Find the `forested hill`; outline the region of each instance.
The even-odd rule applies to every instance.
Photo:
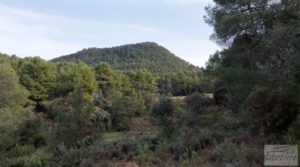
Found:
[[[183,71],[196,70],[196,67],[181,59],[173,54],[165,48],[155,43],[151,42],[143,42],[145,43],[132,44],[120,46],[109,48],[92,48],[84,49],[76,53],[56,58],[51,61],[72,61],[77,62],[81,61],[86,63],[90,65],[101,62],[106,62],[110,64],[114,69],[122,70],[123,71],[140,69],[141,68],[145,68],[156,74],[163,73],[173,73],[177,71]]]

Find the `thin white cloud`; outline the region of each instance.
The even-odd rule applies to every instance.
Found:
[[[160,35],[167,32],[154,28],[131,24],[124,24],[110,23],[95,21],[89,21],[71,18],[63,16],[57,16],[40,13],[30,10],[26,10],[5,6],[0,3],[0,34],[1,38],[0,43],[0,52],[4,52],[10,54],[16,54],[22,56],[42,56],[47,59],[48,59],[65,54],[76,51],[85,47],[97,46],[99,47],[113,45],[114,41],[119,37],[129,36],[129,34],[135,34],[139,35],[148,34],[155,34]]]
[[[161,30],[156,28],[143,26],[139,25],[129,24],[123,24],[113,23],[94,21],[90,21],[78,19],[57,15],[51,15],[35,12],[31,10],[27,10],[9,7],[4,5],[3,6],[0,2],[0,14],[1,14],[0,18],[3,19],[10,20],[15,23],[19,24],[20,23],[32,23],[40,25],[46,24],[50,24],[54,22],[57,23],[57,22],[65,24],[78,24],[87,25],[108,26],[117,26],[123,28],[132,28],[137,29],[143,31],[164,32]],[[24,20],[22,19],[20,18],[24,18]],[[58,26],[62,25],[60,24],[61,25],[56,25]]]
[[[212,0],[162,0],[165,1],[167,3],[172,4],[187,5],[203,4],[207,4],[212,2]]]
[[[214,1],[212,0],[102,0],[101,2],[98,0],[62,0],[69,3],[106,3],[114,3],[112,4],[119,3],[136,4],[160,4],[175,5],[188,5],[205,4],[211,3]]]
[[[0,3],[0,52],[11,54],[15,54],[22,57],[27,56],[40,56],[45,59],[50,59],[59,56],[75,52],[84,48],[91,47],[107,47],[131,43],[150,41],[156,42],[164,46],[169,49],[177,55],[196,65],[203,66],[209,55],[213,53],[218,47],[208,40],[209,34],[205,37],[195,33],[186,32],[186,30],[180,31],[175,31],[171,29],[165,30],[137,24],[123,24],[112,22],[86,20],[60,15],[52,15],[34,11],[4,5]],[[201,3],[208,0],[161,0],[165,3],[180,5],[184,5],[196,3]],[[143,0],[104,0],[107,1],[127,1],[131,3],[141,2]],[[72,0],[72,3],[77,2],[95,1],[96,0]],[[156,3],[160,0],[148,0]],[[71,1],[71,0],[63,0],[66,1]]]

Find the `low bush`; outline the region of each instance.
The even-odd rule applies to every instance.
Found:
[[[171,99],[167,97],[161,97],[159,101],[154,104],[152,108],[152,116],[160,120],[158,121],[162,123],[171,118],[172,117],[174,113],[176,107],[172,100],[173,99]]]
[[[182,156],[180,158],[180,166],[183,167],[188,167],[198,165],[203,163],[203,162],[201,158],[197,152],[189,149],[186,149],[186,150]]]
[[[292,100],[284,93],[280,91],[269,88],[261,87],[257,87],[251,92],[246,101],[245,106],[247,112],[248,112],[252,119],[250,120],[253,127],[255,133],[259,132],[263,134],[280,133],[287,129],[296,117],[297,113],[297,106],[291,102]]]
[[[300,115],[298,115],[297,119],[290,125],[286,132],[284,132],[283,138],[286,143],[289,144],[296,144],[300,145],[300,130],[299,132],[300,126]]]
[[[152,151],[151,152],[149,145],[147,144],[143,144],[145,145],[138,145],[137,151],[138,153],[137,159],[142,163],[145,164],[152,164],[154,161],[154,155]]]
[[[195,93],[194,93],[188,96],[185,101],[186,101],[187,108],[191,111],[193,112],[197,112],[200,113],[204,111],[206,107],[212,104],[212,100],[208,97],[204,95],[206,94],[202,94],[198,92],[197,92]]]
[[[12,164],[9,165],[15,166],[13,165],[19,166],[30,167],[46,166],[44,167],[50,166],[50,162],[51,162],[53,158],[53,154],[52,154],[46,150],[48,149],[42,148],[36,148],[33,146],[29,145],[26,145],[22,146],[17,146],[10,150],[9,155]]]

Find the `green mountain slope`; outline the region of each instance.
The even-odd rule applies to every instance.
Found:
[[[77,62],[81,61],[86,63],[90,65],[101,62],[107,62],[115,69],[125,71],[130,70],[134,70],[142,68],[146,68],[154,73],[159,74],[163,73],[165,74],[176,73],[180,71],[187,71],[194,70],[198,69],[198,68],[181,59],[173,54],[165,48],[155,43],[149,42],[144,43],[132,44],[120,46],[109,48],[94,48],[84,49],[76,53],[56,58],[51,61],[73,61]]]

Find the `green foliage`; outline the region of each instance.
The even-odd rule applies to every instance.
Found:
[[[219,166],[234,164],[238,166],[258,166],[263,164],[259,148],[262,144],[274,142],[275,136],[276,141],[299,144],[299,128],[300,82],[299,36],[300,32],[299,15],[300,3],[296,1],[246,0],[241,1],[231,0],[214,0],[215,5],[207,8],[206,21],[214,27],[215,32],[212,37],[225,48],[211,56],[204,71],[185,62],[155,43],[144,43],[101,49],[91,48],[47,62],[39,58],[29,58],[21,59],[15,56],[0,55],[0,166],[78,166],[91,165],[95,162],[107,158],[109,162],[113,159],[131,160],[136,157],[142,165],[152,165],[163,166],[156,161],[167,161],[171,157],[176,161],[174,166],[193,166],[212,161]],[[155,123],[159,132],[114,132],[128,130],[132,117],[150,118],[150,112],[153,119],[148,119]],[[229,110],[239,111],[241,105],[247,119],[242,121],[238,114]],[[214,97],[218,106],[213,106],[212,101],[204,94],[214,92]],[[162,95],[186,96],[185,104],[182,97],[163,97],[158,100],[158,92]],[[103,131],[113,131],[103,138],[99,138]],[[256,138],[252,139],[249,129],[253,130]],[[29,98],[36,102],[35,106],[30,104]],[[209,158],[200,155],[207,153]]]
[[[154,105],[152,111],[153,116],[157,118],[163,123],[165,121],[169,120],[173,116],[175,108],[175,106],[172,100],[173,99],[171,99],[167,97],[163,97],[155,104]]]
[[[210,105],[212,104],[212,100],[204,94],[202,92],[202,94],[198,92],[196,92],[186,97],[185,101],[188,109],[192,111],[193,112],[201,113],[202,112]]]
[[[139,69],[141,70],[137,70],[137,72],[132,72],[128,74],[129,76],[129,78],[133,85],[132,85],[135,89],[139,90],[148,91],[155,91],[156,87],[156,78],[149,70],[145,69]]]
[[[286,143],[294,144],[298,144],[299,146],[300,142],[300,134],[299,130],[300,126],[300,117],[298,113],[298,117],[295,120],[289,127],[287,131],[283,134],[283,139],[284,139]]]
[[[1,111],[0,118],[0,141],[1,139],[0,146],[0,151],[3,152],[4,152],[11,147],[12,147],[19,142],[20,138],[20,135],[17,133],[22,126],[26,119],[27,119],[27,115],[28,113],[23,109],[19,107],[14,107],[16,108],[1,108],[0,113]]]
[[[120,87],[121,86],[119,81],[122,77],[115,74],[110,68],[127,73],[131,81],[133,81],[132,86],[137,89],[156,90],[156,81],[158,81],[159,90],[164,94],[172,93],[174,95],[187,95],[198,90],[202,89],[204,76],[201,74],[201,69],[193,66],[190,64],[175,56],[166,49],[154,43],[147,42],[138,44],[119,46],[119,47],[100,49],[95,48],[85,49],[76,53],[54,59],[53,61],[57,62],[68,61],[79,62],[81,61],[94,66],[99,84],[103,89],[104,96],[111,94],[111,91]],[[137,79],[140,82],[136,82]]]
[[[3,108],[8,107],[23,106],[28,102],[27,97],[29,96],[29,92],[24,89],[19,83],[19,77],[9,63],[9,62],[1,58],[0,59],[0,109]]]
[[[18,165],[26,167],[39,167],[50,166],[50,162],[52,161],[53,157],[53,155],[52,154],[48,152],[46,148],[41,148],[37,149],[33,146],[27,145],[23,146],[17,146],[12,149],[9,153],[10,158],[11,157],[14,157],[15,161],[13,165]]]
[[[150,149],[148,144],[143,144],[145,145],[138,145],[137,151],[138,155],[137,158],[141,163],[146,164],[152,164],[154,160],[154,155],[152,151]]]
[[[114,69],[125,71],[131,70],[133,71],[144,68],[149,70],[155,74],[168,73],[174,73],[174,71],[181,71],[196,68],[191,65],[183,60],[175,56],[166,49],[162,47],[155,43],[147,42],[143,43],[120,46],[112,48],[106,48],[102,49],[94,48],[85,49],[76,53],[69,55],[60,57],[53,60],[54,61],[72,61],[77,62],[82,61],[88,64],[96,64],[100,62],[106,62],[110,64]]]
[[[33,113],[26,111],[21,108],[13,108],[9,109],[8,108],[1,110],[0,123],[0,141],[0,158],[3,163],[8,166],[24,166],[28,167],[35,166],[48,166],[52,158],[52,154],[45,149],[47,135],[45,134],[46,130],[42,123]]]
[[[282,87],[290,90],[286,90],[296,99],[293,101],[298,101],[298,105],[299,103],[299,94],[300,94],[299,89],[300,77],[299,73],[300,61],[299,55],[300,47],[298,46],[299,40],[298,35],[300,32],[300,23],[293,21],[291,21],[286,24],[278,24],[271,30],[263,36],[263,40],[261,44],[260,49],[261,55],[265,55],[259,58],[259,61],[264,65],[264,69],[268,75],[266,75],[268,81],[272,86],[277,87]]]
[[[300,49],[298,45],[299,23],[300,17],[299,13],[300,5],[299,1],[273,1],[269,0],[259,1],[254,0],[240,1],[214,0],[215,4],[206,8],[207,12],[206,20],[209,25],[213,26],[215,31],[212,37],[221,45],[228,45],[225,49],[211,56],[207,64],[207,72],[218,77],[223,83],[220,88],[226,88],[226,94],[224,102],[226,106],[237,111],[247,98],[253,100],[255,95],[257,104],[253,103],[246,105],[253,110],[258,111],[263,109],[255,109],[259,104],[261,108],[266,104],[265,112],[270,113],[267,115],[261,114],[265,116],[271,121],[266,121],[264,126],[273,126],[274,122],[279,121],[278,126],[283,126],[279,130],[286,129],[287,123],[283,123],[285,119],[291,121],[290,116],[295,107],[299,107],[299,86],[299,74],[299,53]],[[265,91],[266,95],[258,95],[254,93],[249,94],[256,85],[269,89]],[[267,100],[277,102],[275,106],[268,102]],[[287,109],[287,113],[283,114],[283,109]],[[286,102],[294,103],[293,107]],[[221,90],[218,86],[216,91]],[[255,120],[260,118],[255,116]],[[271,131],[275,131],[274,126]],[[281,120],[277,119],[282,116]],[[263,111],[258,112],[263,113]]]
[[[56,85],[52,92],[53,92],[53,96],[64,96],[73,91],[74,91],[77,86],[81,87],[82,91],[90,95],[95,92],[96,86],[96,82],[95,75],[93,72],[86,64],[82,63],[77,64],[68,62],[60,62],[62,63],[57,63],[55,64],[56,68]]]
[[[28,144],[33,145],[37,147],[41,147],[46,145],[48,136],[47,131],[46,133],[47,125],[45,121],[44,123],[44,119],[39,116],[41,115],[35,115],[31,113],[28,113],[26,120],[24,120],[22,124],[17,131],[17,134],[19,134],[19,140],[18,144],[24,145]]]
[[[23,108],[28,102],[29,91],[24,90],[26,89],[19,84],[19,78],[14,70],[9,63],[9,59],[4,57],[0,57],[0,114],[0,150],[0,155],[7,158],[7,150],[8,150],[19,144],[36,144],[38,139],[33,136],[38,136],[39,133],[37,129],[25,126],[30,122],[34,125],[36,122],[33,115],[25,109]],[[26,133],[30,131],[33,133]],[[31,140],[32,142],[27,141]]]
[[[218,159],[219,163],[225,162],[238,165],[247,167],[254,166],[261,166],[263,161],[263,155],[261,151],[261,150],[258,149],[253,147],[250,147],[244,144],[239,145],[229,140],[231,139],[225,138],[225,140],[221,143],[218,146],[221,151],[221,154]]]
[[[192,151],[188,149],[186,149],[186,150],[180,158],[180,166],[184,167],[188,167],[201,164],[203,163],[202,160],[196,151]]]
[[[149,117],[151,108],[154,102],[154,100],[157,95],[157,77],[148,70],[144,69],[141,69],[136,72],[131,72],[127,73],[128,79],[132,88],[136,91],[137,95],[137,100],[140,104],[144,106],[145,108],[139,111],[137,115],[141,115],[145,117]],[[125,95],[129,93],[128,90],[125,94]]]
[[[80,162],[80,161],[83,157],[84,151],[80,150],[81,149],[74,148],[68,149],[63,146],[59,147],[59,149],[60,154],[57,157],[58,161],[56,162],[57,166],[68,167],[74,167],[79,166]]]
[[[264,23],[269,20],[265,19],[264,11],[268,6],[269,0],[261,1],[250,0],[244,1],[233,1],[219,0],[215,0],[216,6],[210,6],[206,7],[207,15],[205,18],[207,23],[214,27],[215,32],[214,37],[220,43],[226,43],[232,39],[232,37],[236,37],[244,34],[253,36],[263,31],[265,27]]]
[[[217,96],[219,96],[218,93],[226,93],[226,94],[223,100],[223,104],[228,107],[234,110],[238,110],[240,106],[247,97],[255,85],[255,84],[260,83],[256,80],[258,80],[257,76],[259,76],[259,72],[258,72],[254,70],[250,70],[243,68],[229,67],[219,66],[219,67],[215,69],[215,75],[223,81],[224,82],[216,84],[216,88],[214,94],[217,104],[220,104],[219,99],[216,99]],[[224,91],[226,92],[222,92],[222,88]]]
[[[160,94],[169,95],[172,91],[173,90],[172,85],[172,78],[168,76],[170,75],[164,75],[166,76],[160,76],[160,77],[157,83],[159,88],[159,92]]]
[[[167,159],[167,158],[170,153],[169,146],[170,148],[170,142],[169,144],[167,140],[161,140],[158,145],[155,153],[158,154],[159,157],[164,160]]]
[[[210,55],[210,56],[207,62],[206,61],[205,72],[209,73],[215,71],[221,64],[221,59],[220,54],[221,53],[217,52],[212,55]]]
[[[232,91],[232,94],[238,93],[249,92],[253,86],[253,84],[258,83],[255,81],[258,74],[258,72],[252,70],[248,70],[243,68],[239,68],[227,67],[220,66],[220,67],[216,69],[216,74],[221,80],[226,81],[226,82],[229,86],[228,88],[231,93]]]
[[[176,105],[174,103],[171,98],[166,97],[162,97],[153,105],[152,112],[152,116],[157,119],[158,124],[162,126],[161,135],[164,137],[170,137],[175,131],[173,124],[173,120],[172,120],[176,109]]]
[[[125,96],[120,94],[116,94],[113,98],[112,102],[111,113],[112,124],[113,124],[115,129],[118,130],[124,130],[128,129],[128,120],[134,116],[141,115],[146,109],[144,105],[144,102],[142,98],[136,94],[134,94],[130,96]]]
[[[241,153],[240,164],[243,166],[250,165],[254,166],[258,166],[258,164],[262,164],[263,154],[258,148],[254,148],[246,145],[245,144],[241,144],[243,145],[240,145]]]
[[[91,94],[95,91],[96,86],[96,82],[94,74],[90,68],[85,64],[83,63],[79,63],[77,66],[77,70],[78,74],[77,74],[78,79],[75,79],[75,83],[77,83],[77,86],[80,86],[82,90],[82,92],[85,92]]]
[[[159,92],[162,94],[166,95],[171,94],[175,96],[185,96],[197,91],[209,91],[207,85],[206,85],[209,81],[208,77],[204,75],[202,71],[198,69],[194,69],[196,70],[180,71],[179,72],[174,74],[160,75],[160,77],[158,81]]]
[[[74,93],[70,95],[69,99],[65,102],[60,103],[60,105],[53,109],[58,110],[55,119],[58,124],[53,137],[54,143],[63,145],[67,148],[76,148],[81,146],[85,144],[84,142],[87,136],[92,134],[90,133],[94,131],[96,136],[99,132],[97,131],[99,127],[91,125],[94,123],[95,124],[99,122],[95,122],[91,122],[91,115],[94,111],[95,108],[92,105],[90,99],[84,98],[84,93],[81,87],[76,87]]]
[[[281,132],[287,129],[292,122],[293,122],[298,111],[296,105],[292,103],[292,102],[289,98],[284,92],[264,87],[258,87],[254,90],[253,90],[247,99],[245,106],[250,115],[254,118],[251,123],[257,128],[261,129],[264,133],[277,132]]]
[[[101,90],[105,98],[106,97],[111,97],[116,91],[120,91],[120,90],[122,86],[122,81],[120,76],[114,71],[113,71],[108,63],[98,63],[100,64],[96,64],[94,68],[96,76],[96,81],[97,79],[99,89]]]
[[[229,162],[227,161],[232,162],[233,162],[237,160],[238,158],[239,160],[240,153],[239,146],[231,142],[230,139],[226,138],[223,143],[219,144],[221,145],[219,146],[222,151],[223,155],[222,156],[223,160]]]
[[[33,57],[35,58],[28,58],[23,60],[20,65],[18,73],[19,73],[20,77],[21,84],[25,86],[30,92],[30,99],[34,100],[35,101],[39,101],[44,100],[48,98],[48,92],[52,87],[53,89],[55,76],[54,75],[54,68],[51,63],[49,63],[37,57]]]

